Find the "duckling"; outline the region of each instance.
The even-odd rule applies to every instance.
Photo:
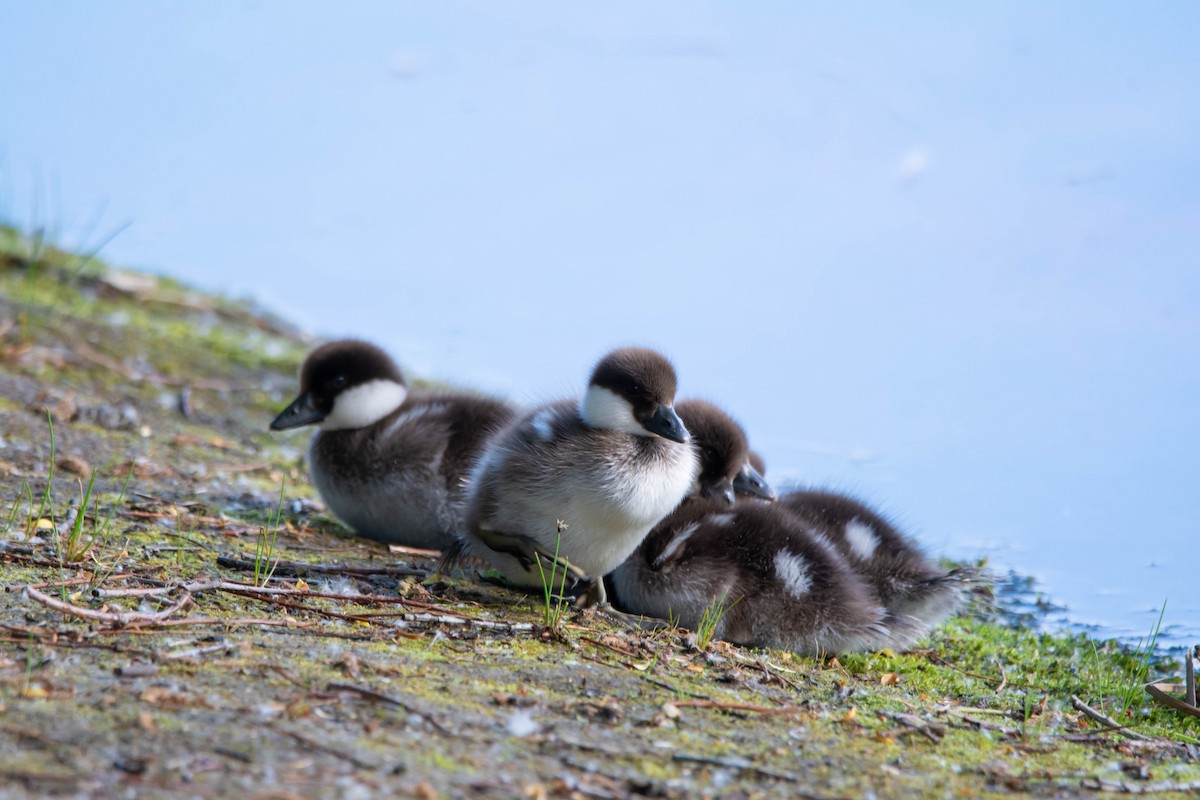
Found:
[[[831,544],[788,511],[767,503],[738,503],[732,506],[722,490],[703,492],[704,484],[716,488],[732,482],[748,461],[749,452],[744,433],[723,411],[709,404],[681,404],[678,409],[700,452],[702,483],[672,514],[655,527],[635,552],[606,578],[614,607],[624,612],[671,620],[694,631],[713,608],[722,611],[713,636],[738,644],[788,649],[811,655],[907,646],[927,630],[918,619],[884,609],[861,577]]]
[[[445,392],[410,392],[402,372],[383,350],[367,342],[346,339],[330,342],[311,351],[300,369],[300,394],[269,426],[276,431],[317,424],[307,453],[311,480],[332,512],[363,537],[420,548],[441,549],[451,545],[455,531],[461,526],[466,476],[475,463],[487,437],[515,416],[515,411],[502,402],[468,394]]]
[[[959,611],[971,593],[980,591],[985,583],[981,571],[973,567],[961,567],[946,571],[927,558],[917,543],[901,532],[881,515],[854,498],[828,491],[794,490],[781,495],[778,504],[830,542],[856,570],[862,574],[882,603],[893,612],[917,617],[932,628]]]
[[[745,461],[741,466],[733,482],[735,494],[750,497],[755,497],[771,502],[776,500],[778,496],[774,489],[770,486],[764,476],[766,470],[764,459],[755,451],[749,450]]]
[[[928,559],[917,544],[882,516],[854,498],[828,491],[795,489],[776,498],[780,504],[811,527],[815,534],[825,537],[865,578],[882,603],[893,612],[919,617],[931,628],[961,610],[969,594],[986,594],[986,580],[979,568],[961,567],[946,572]],[[740,473],[734,485],[739,498],[762,497],[762,493],[754,490]],[[751,450],[748,459],[755,474],[760,476],[767,471],[760,453]]]
[[[607,604],[601,577],[626,559],[655,524],[670,512],[692,488],[700,466],[685,427],[673,407],[677,378],[674,368],[663,355],[645,348],[620,348],[604,356],[596,366],[581,400],[552,403],[528,411],[491,439],[470,478],[465,528],[455,547],[443,557],[442,566],[469,565],[490,568],[518,587],[539,588],[543,584],[539,566],[548,573],[554,561],[570,569],[582,590],[581,604]]]

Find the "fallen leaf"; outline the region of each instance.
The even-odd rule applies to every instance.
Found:
[[[138,725],[144,730],[152,733],[157,731],[157,727],[152,714],[148,711],[143,711],[138,714]]]
[[[852,723],[856,721],[857,715],[857,708],[852,706],[839,721],[843,723]]]
[[[308,583],[302,579],[298,579],[295,585],[295,589],[299,591],[308,591],[310,587]]]
[[[900,675],[893,673],[884,673],[880,679],[880,683],[885,686],[894,686],[898,684],[900,679]]]

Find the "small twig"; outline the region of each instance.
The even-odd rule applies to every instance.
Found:
[[[298,577],[308,574],[325,574],[357,576],[386,575],[404,577],[428,577],[429,571],[384,566],[372,567],[329,566],[287,561],[279,561],[274,574],[278,576]],[[245,571],[254,572],[254,561],[225,556],[221,556],[217,558],[218,566]]]
[[[533,633],[538,627],[530,623],[517,623],[497,622],[462,616],[453,616],[437,615],[426,613],[404,614],[405,621],[422,622],[433,622],[450,625],[478,627],[488,629],[505,631],[511,633]]]
[[[186,650],[169,653],[159,656],[159,659],[164,661],[189,659],[215,652],[219,652],[229,650],[232,646],[226,642],[202,647],[190,648]]]
[[[788,706],[774,708],[738,703],[732,703],[709,700],[688,700],[686,701],[673,701],[674,706],[680,707],[709,708],[727,711],[737,711],[769,715],[782,714],[791,714],[797,711],[794,707]]]
[[[632,658],[637,658],[639,655],[625,648],[620,647],[585,636],[581,636],[578,640],[592,645],[610,650],[619,654]]]
[[[923,655],[931,661],[936,664],[950,668],[970,677],[973,677],[990,683],[995,680],[993,677],[988,676],[966,670],[941,658],[935,651],[913,650],[911,654],[918,655]],[[1006,684],[1006,678],[1003,678],[1001,685]]]
[[[672,755],[672,760],[679,762],[696,763],[743,771],[753,772],[763,777],[791,782],[799,782],[799,777],[790,773],[778,772],[757,766],[748,759],[739,757],[728,757],[724,758],[701,756],[682,753],[676,753]],[[803,798],[807,800],[818,800],[818,796],[805,793],[789,792],[788,796]]]
[[[1168,689],[1177,690],[1185,687],[1169,684],[1152,682],[1145,685],[1145,690],[1156,701],[1181,713],[1200,718],[1200,708],[1167,694]]]
[[[80,577],[59,581],[55,581],[27,584],[13,584],[5,585],[4,591],[9,593],[14,592],[20,592],[27,588],[41,589],[48,588],[55,588],[86,584],[94,580],[94,577]],[[108,576],[109,580],[129,577],[131,573],[121,573]]]
[[[271,726],[263,726],[281,735],[289,737],[301,744],[313,750],[342,759],[361,769],[376,770],[379,766],[362,760],[353,755],[328,746],[297,733],[284,729]]]
[[[947,730],[946,726],[939,723],[930,723],[912,714],[900,713],[889,713],[889,717],[902,725],[903,729],[896,729],[902,733],[919,733],[935,743],[939,743],[946,734]]]
[[[430,724],[435,729],[445,735],[452,735],[450,731],[438,722],[431,714],[415,707],[411,703],[391,695],[386,695],[371,689],[350,684],[336,682],[332,682],[326,685],[326,691],[344,691],[353,692],[371,700],[395,706],[420,717]]]
[[[106,612],[78,607],[46,595],[35,589],[28,587],[24,590],[27,596],[52,609],[83,618],[95,620],[115,625],[122,626],[138,623],[161,623],[186,606],[191,600],[191,594],[185,590],[182,597],[174,604],[161,612],[150,613],[136,612]]]
[[[109,589],[99,588],[93,589],[91,593],[93,597],[100,598],[126,597],[161,596],[170,593],[172,587],[150,587],[146,588],[137,588]]]
[[[1177,793],[1186,793],[1200,790],[1200,781],[1181,782],[1162,781],[1147,783],[1131,783],[1124,781],[1117,781],[1100,778],[1086,778],[1079,784],[1082,788],[1095,791],[1132,794],[1148,794],[1172,792]]]
[[[227,628],[243,627],[252,625],[273,627],[294,628],[303,628],[313,626],[315,622],[304,622],[289,618],[282,619],[272,618],[249,618],[227,619],[207,618],[162,619],[154,623],[157,627],[212,626],[219,626]],[[125,627],[97,628],[93,632],[97,634],[128,633],[153,633],[153,631],[144,631],[136,627]]]
[[[1000,671],[1002,679],[1000,684],[995,690],[998,695],[1007,685],[1007,675],[1003,665],[998,658],[995,661],[997,666]]]
[[[965,721],[982,729],[995,730],[1009,736],[1019,735],[1019,731],[1013,728],[1006,727],[970,716],[956,708],[949,711]]]
[[[1088,705],[1077,696],[1071,695],[1072,706],[1094,720],[1100,722],[1114,731],[1128,738],[1144,741],[1154,741],[1154,738],[1133,731]]]
[[[659,680],[651,676],[643,676],[643,680],[657,686],[677,694],[684,694],[694,698],[707,701],[711,699],[707,696],[674,687],[664,681]]]

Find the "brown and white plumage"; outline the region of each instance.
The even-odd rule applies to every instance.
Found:
[[[300,394],[270,425],[277,431],[312,424],[319,426],[309,446],[308,461],[312,481],[333,513],[364,537],[416,547],[441,549],[450,545],[462,522],[466,477],[475,464],[485,440],[516,414],[508,405],[485,397],[453,392],[410,392],[403,375],[386,352],[367,342],[340,339],[317,348],[308,355],[300,371]]]
[[[455,550],[447,555],[446,565],[469,564],[494,569],[514,585],[533,588],[542,586],[537,561],[555,554],[574,568],[577,577],[595,578],[596,601],[604,598],[599,578],[626,558],[656,522],[672,510],[692,486],[699,465],[685,429],[672,408],[677,379],[672,365],[657,352],[640,348],[621,348],[610,353],[596,365],[582,400],[551,403],[528,411],[491,440],[471,477],[465,529]]]
[[[734,643],[788,649],[809,655],[907,646],[926,630],[914,617],[888,611],[837,549],[797,517],[774,505],[759,502],[730,504],[720,491],[705,497],[698,489],[652,531],[633,555],[609,575],[607,581],[614,606],[627,613],[672,620],[695,631],[706,613],[721,609],[714,636]],[[748,460],[748,447],[740,427],[715,405],[679,403],[679,411],[701,455],[702,475],[709,485],[731,482]]]
[[[884,605],[894,612],[915,616],[932,628],[961,609],[970,594],[981,587],[984,579],[977,568],[967,567],[945,570],[930,560],[913,539],[900,531],[884,517],[857,499],[833,492],[814,490],[794,490],[780,495],[778,505],[827,539],[866,580]]]

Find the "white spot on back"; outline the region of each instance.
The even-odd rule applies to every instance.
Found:
[[[776,573],[784,585],[789,594],[799,598],[807,594],[811,585],[811,578],[807,562],[803,557],[786,549],[782,549],[776,555],[774,561]]]
[[[331,412],[320,424],[320,429],[328,431],[361,428],[373,424],[394,411],[403,403],[407,396],[407,390],[401,384],[385,379],[371,381],[351,388],[337,395]]]
[[[700,526],[698,522],[694,522],[677,531],[667,546],[653,562],[653,566],[657,568],[667,561],[674,557],[676,553],[696,531]]]
[[[644,429],[634,417],[630,403],[610,390],[599,386],[590,385],[581,400],[579,410],[582,421],[593,428],[615,430],[647,437],[656,435]]]
[[[711,523],[720,527],[729,527],[733,522],[735,518],[735,514],[726,512],[726,513],[713,514],[707,517],[707,518]]]
[[[864,560],[871,558],[879,543],[879,539],[873,529],[868,525],[854,518],[844,526],[846,539],[855,555]]]
[[[530,421],[530,424],[537,436],[543,441],[551,439],[553,435],[553,421],[556,411],[552,408],[547,408],[536,413]]]
[[[386,427],[380,434],[380,438],[384,439],[392,435],[406,425],[431,414],[441,413],[446,410],[448,404],[439,402],[427,405],[420,405],[401,414]]]

